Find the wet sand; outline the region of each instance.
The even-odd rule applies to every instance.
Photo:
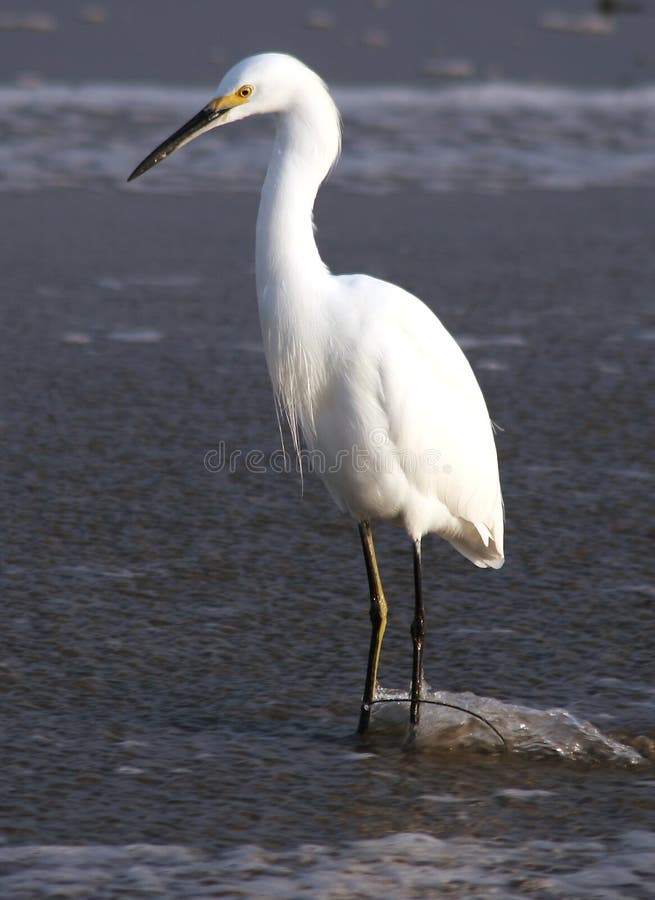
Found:
[[[213,85],[226,67],[248,54],[272,49],[297,54],[332,83],[434,82],[429,74],[454,61],[465,61],[465,68],[450,65],[450,71],[517,81],[615,86],[655,80],[655,53],[652,36],[655,25],[655,0],[626,0],[620,7],[629,11],[604,18],[609,34],[575,33],[575,24],[598,12],[593,0],[439,0],[414,0],[410,3],[333,0],[308,4],[302,0],[287,0],[283,3],[253,0],[244,12],[229,4],[198,0],[185,7],[148,0],[117,0],[99,4],[60,0],[49,14],[53,31],[0,30],[0,82],[35,77],[48,81],[111,81]],[[545,27],[560,12],[572,19],[568,31]],[[98,7],[107,14],[102,24],[89,24],[83,11]],[[20,4],[21,15],[42,11],[43,4],[30,0]]]
[[[157,196],[132,193],[55,192],[2,197],[7,222],[11,222],[12,242],[2,242],[6,347],[3,355],[5,484],[3,510],[6,561],[37,573],[85,559],[124,555],[127,568],[135,545],[150,558],[179,554],[178,534],[159,525],[182,508],[193,519],[184,540],[200,548],[225,532],[220,491],[231,483],[203,471],[202,455],[222,438],[235,447],[276,449],[278,439],[259,335],[252,266],[256,195]],[[514,193],[506,196],[396,194],[383,197],[355,197],[326,187],[317,209],[319,245],[334,271],[366,271],[396,281],[424,298],[464,343],[488,397],[491,415],[504,429],[498,438],[507,509],[509,564],[497,579],[473,583],[502,594],[505,582],[545,588],[555,572],[572,568],[595,578],[593,584],[648,580],[648,502],[641,479],[653,474],[652,315],[652,192]],[[320,527],[323,516],[348,531],[317,483],[302,503],[292,475],[278,478],[286,516],[299,517],[301,533]],[[487,688],[511,693],[525,688],[520,679],[513,688],[505,666],[497,679],[483,668]],[[244,509],[234,509],[235,545],[241,545],[248,528]],[[550,690],[559,703],[579,699],[576,681],[571,696],[566,682]],[[466,577],[457,559],[449,559],[448,571]],[[354,552],[350,564],[355,578],[360,560]],[[548,472],[563,471],[549,488]],[[608,639],[623,647],[625,632]],[[23,597],[26,584],[14,584]]]

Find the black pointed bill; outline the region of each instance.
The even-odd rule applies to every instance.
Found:
[[[129,176],[128,182],[137,178],[201,134],[213,127],[218,120],[230,110],[231,106],[220,102],[223,98],[213,100],[191,119],[164,141],[139,164]]]

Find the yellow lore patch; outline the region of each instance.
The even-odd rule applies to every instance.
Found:
[[[221,110],[227,110],[246,103],[250,98],[255,89],[250,85],[243,85],[233,93],[216,98],[209,102],[209,106],[213,111],[217,112]]]

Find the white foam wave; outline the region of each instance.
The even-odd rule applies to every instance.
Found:
[[[424,750],[443,750],[505,752],[533,757],[554,757],[582,763],[601,762],[632,766],[643,766],[647,760],[637,751],[604,734],[595,726],[560,708],[538,709],[478,696],[469,692],[426,691],[418,730],[408,736],[412,745]],[[374,709],[373,725],[405,729],[408,721],[408,698],[407,693],[379,688]]]
[[[335,846],[310,843],[278,852],[252,844],[215,856],[181,845],[29,845],[0,847],[0,893],[5,897],[99,896],[107,898],[146,896],[192,897],[239,896],[278,898],[414,896],[485,897],[522,898],[528,883],[530,896],[575,897],[581,900],[613,900],[620,896],[650,896],[655,876],[655,832],[632,830],[613,838],[561,841],[529,840],[510,846],[500,838],[494,840],[469,837],[438,838],[427,833],[407,832]]]
[[[377,86],[336,88],[334,94],[345,121],[343,157],[333,176],[337,183],[352,190],[389,191],[408,184],[434,191],[460,189],[505,191],[520,188],[568,189],[592,186],[655,186],[655,85],[603,90],[515,84],[499,82],[438,87]],[[205,103],[211,91],[195,88],[107,84],[0,87],[0,126],[4,136],[0,149],[0,190],[30,190],[45,187],[121,186],[134,165],[157,143]],[[252,190],[261,183],[270,148],[270,124],[259,122],[246,128],[224,129],[198,142],[129,189],[174,192],[206,189],[208,179],[224,189]]]

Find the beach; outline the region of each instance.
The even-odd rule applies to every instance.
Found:
[[[3,52],[0,62],[0,80],[7,82],[30,71],[49,80],[211,85],[228,65],[251,53],[275,50],[299,55],[333,84],[402,83],[432,82],[429,63],[468,60],[477,76],[523,81],[608,86],[654,81],[655,57],[651,37],[655,7],[652,0],[616,3],[621,12],[603,18],[593,0],[496,0],[492,4],[483,0],[413,0],[409,3],[332,0],[308,4],[302,0],[290,0],[274,5],[263,0],[249,2],[245,21],[226,4],[196,0],[185,14],[174,4],[115,0],[110,4],[60,0],[50,14],[50,28],[41,32],[27,29],[2,32]],[[21,5],[22,17],[42,11],[42,3],[26,0]],[[102,10],[98,25],[85,11]]]
[[[0,778],[0,892],[8,896],[167,896],[648,897],[655,871],[652,524],[654,417],[654,190],[649,119],[655,68],[645,37],[653,6],[617,15],[605,36],[540,27],[550,4],[463,4],[417,4],[414,21],[397,5],[325,3],[310,28],[305,4],[250,5],[246,30],[225,10],[219,36],[208,33],[216,3],[169,6],[112,4],[100,25],[81,20],[83,4],[61,2],[53,31],[0,30],[0,120],[5,128],[0,264],[3,272],[2,439],[3,630],[0,657],[3,769]],[[426,301],[465,348],[494,419],[506,510],[507,562],[500,572],[477,571],[435,537],[424,541],[428,682],[466,706],[490,697],[508,740],[502,749],[464,717],[449,731],[426,713],[424,743],[408,750],[401,720],[378,709],[366,741],[355,735],[368,641],[366,578],[353,522],[339,514],[317,477],[275,467],[280,440],[260,338],[254,280],[254,222],[271,130],[266,125],[202,140],[130,187],[124,180],[139,160],[210,97],[224,67],[266,40],[302,56],[328,79],[344,111],[344,159],[319,195],[315,217],[320,251],[333,272],[364,271],[402,285]],[[401,530],[380,526],[375,537],[391,610],[380,681],[388,689],[405,690],[410,673],[411,551]],[[426,73],[425,60],[470,60],[475,74],[454,78]],[[388,102],[404,103],[403,128],[395,128]],[[596,12],[593,3],[569,3],[567,12]]]

